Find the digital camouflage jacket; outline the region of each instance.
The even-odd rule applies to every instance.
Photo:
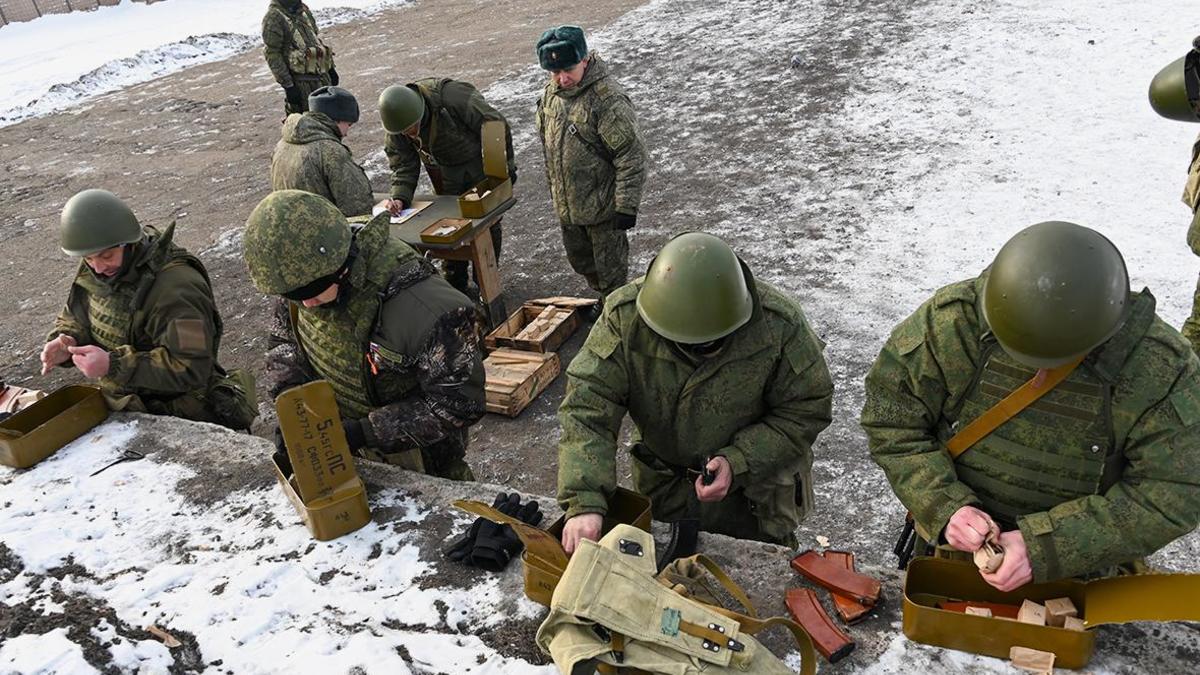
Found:
[[[326,77],[329,70],[334,67],[333,50],[321,40],[316,22],[310,10],[299,0],[272,0],[262,21],[263,53],[274,78],[281,87],[287,88],[295,85],[294,78],[299,77],[313,78]]]
[[[543,146],[546,173],[558,217],[562,225],[595,225],[611,222],[618,212],[630,215],[636,214],[641,200],[647,160],[631,101],[617,82],[609,75],[608,66],[594,54],[583,78],[576,86],[564,89],[552,80],[546,85],[538,105],[536,123]]]
[[[422,164],[426,166],[437,194],[462,194],[484,179],[480,134],[484,122],[492,120],[507,122],[504,116],[487,102],[472,84],[449,79],[427,78],[407,85],[423,97],[425,104],[425,112],[417,139],[412,139],[401,134],[386,134],[385,151],[392,171],[391,196],[408,204],[412,203]],[[510,129],[506,130],[508,170],[515,183],[516,169]]]
[[[271,176],[273,190],[295,189],[314,193],[326,198],[348,217],[370,215],[374,202],[370,184],[363,168],[354,161],[351,152],[338,135],[336,122],[322,112],[309,112],[289,115],[283,126],[281,140],[277,143],[272,161]]]
[[[799,305],[772,286],[755,280],[742,266],[755,301],[751,320],[732,334],[718,354],[697,363],[648,327],[638,314],[635,301],[643,279],[617,289],[606,300],[603,313],[567,370],[567,392],[558,414],[562,429],[559,451],[558,500],[569,517],[589,512],[606,513],[608,495],[617,487],[616,460],[618,432],[627,411],[635,426],[634,441],[645,447],[634,455],[634,489],[652,497],[656,519],[672,521],[698,507],[703,529],[785,543],[812,504],[812,443],[831,420],[832,382],[822,354],[823,344],[810,328]],[[699,467],[712,454],[727,456],[735,475],[730,493],[723,502],[695,505],[693,482],[698,473],[679,474]]]
[[[277,299],[267,352],[267,388],[272,397],[291,387],[321,378],[331,381],[343,416],[362,420],[369,447],[385,456],[421,447],[428,473],[445,476],[445,469],[461,466],[467,443],[467,428],[485,413],[484,377],[476,312],[471,302],[436,274],[431,265],[408,246],[388,236],[389,220],[387,214],[376,217],[355,235],[358,252],[346,286],[333,304],[313,308],[293,307],[284,299]]]
[[[1128,318],[1115,336],[1087,356],[1065,381],[952,461],[943,444],[956,432],[1033,376],[1035,372],[1006,356],[986,327],[979,299],[986,274],[945,287],[893,330],[867,377],[862,422],[873,458],[883,469],[901,502],[912,512],[919,534],[928,541],[937,541],[953,513],[966,504],[988,511],[1007,530],[1019,527],[1028,550],[1035,582],[1103,572],[1147,555],[1195,528],[1200,515],[1200,363],[1185,340],[1154,314],[1155,300],[1146,289],[1133,295]]]

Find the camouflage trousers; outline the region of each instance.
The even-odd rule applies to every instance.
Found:
[[[443,264],[443,274],[446,279],[453,287],[469,297],[472,297],[468,290],[468,261],[446,260]],[[490,227],[491,237],[497,265],[499,265],[502,246],[502,218]],[[476,285],[478,285],[478,271],[474,274]]]
[[[591,226],[562,225],[563,243],[569,263],[575,272],[585,277],[589,286],[603,297],[627,282],[629,251],[627,233],[610,222]]]
[[[295,106],[285,100],[285,116],[290,114],[307,112],[308,108],[307,99],[312,92],[322,87],[330,85],[331,83],[328,74],[318,76],[304,75],[293,75],[293,82],[300,92],[302,99],[301,105]]]
[[[1197,285],[1194,295],[1192,312],[1181,328],[1181,333],[1192,345],[1194,351],[1200,354],[1200,279],[1198,279]],[[1188,231],[1187,240],[1189,246],[1195,254],[1200,255],[1200,209],[1195,215]]]
[[[677,474],[669,470],[652,467],[635,457],[631,463],[635,491],[651,498],[653,519],[665,522],[672,522],[687,518],[699,518],[701,530],[739,538],[761,541],[795,548],[799,545],[794,531],[799,525],[801,509],[796,502],[796,485],[775,491],[768,495],[755,495],[753,500],[747,493],[747,487],[732,486],[725,498],[717,502],[699,502],[695,494],[695,474]]]

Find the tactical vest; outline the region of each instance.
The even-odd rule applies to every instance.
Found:
[[[1014,524],[1019,516],[1048,510],[1058,504],[1089,495],[1103,494],[1120,479],[1124,466],[1123,448],[1118,445],[1113,426],[1112,397],[1119,368],[1154,319],[1154,301],[1136,294],[1125,327],[1099,351],[1090,355],[1063,382],[959,456],[954,465],[959,479],[973,489],[985,511],[1007,524]],[[1033,377],[1036,371],[1017,362],[1004,352],[990,333],[983,336],[980,363],[952,425],[943,420],[938,435],[943,442]]]
[[[158,276],[163,270],[180,265],[190,265],[203,276],[211,291],[211,283],[206,270],[198,258],[171,243],[174,224],[161,234],[147,227],[149,237],[143,245],[156,249],[146,253],[147,262],[134,261],[138,275],[135,281],[106,284],[97,279],[82,262],[71,292],[85,292],[86,311],[91,341],[109,351],[134,343],[135,327],[140,327],[145,318],[144,303]],[[214,353],[220,337],[222,327],[219,317],[213,316],[217,332],[214,342]]]
[[[361,253],[358,263],[361,271],[351,275],[348,297],[336,306],[302,309],[295,303],[291,304],[293,328],[297,342],[319,377],[328,380],[333,388],[340,411],[346,417],[362,419],[373,409],[399,399],[418,384],[413,369],[379,368],[375,365],[381,348],[370,341],[380,319],[381,307],[390,297],[385,292],[399,261],[415,258],[415,253],[400,243],[388,240],[386,226],[380,231],[368,225],[356,237]],[[390,354],[383,355],[390,362],[400,361],[402,356]]]
[[[315,21],[308,9],[302,6],[295,14],[290,14],[280,7],[274,5],[272,10],[279,13],[292,29],[290,37],[291,45],[286,54],[289,69],[293,74],[323,75],[333,67],[333,50],[321,40]]]

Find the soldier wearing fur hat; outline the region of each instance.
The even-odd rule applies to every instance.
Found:
[[[536,120],[544,151],[547,176],[562,231],[564,245],[571,267],[586,279],[590,287],[604,296],[626,283],[628,272],[628,230],[635,225],[644,182],[646,157],[631,101],[597,54],[588,51],[583,31],[577,26],[564,25],[545,31],[536,45],[540,65],[551,74],[538,105]]]
[[[344,142],[351,127],[359,121],[359,108],[356,98],[348,91],[335,85],[316,90],[309,96],[309,112],[289,115],[283,126],[281,139],[276,146],[272,163],[272,190],[297,189],[317,194],[332,202],[347,217],[370,214],[373,204],[371,186],[363,168],[354,161],[351,150]]]

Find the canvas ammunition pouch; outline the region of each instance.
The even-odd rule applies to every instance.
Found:
[[[618,525],[597,543],[584,540],[574,552],[553,594],[550,613],[537,632],[536,640],[540,648],[552,657],[562,674],[578,675],[598,671],[605,673],[667,673],[675,675],[706,673],[791,673],[787,666],[750,635],[772,625],[784,625],[792,632],[802,655],[803,673],[816,672],[811,640],[797,624],[781,617],[761,620],[751,615],[744,615],[677,593],[678,581],[660,580],[655,573],[654,541],[649,533],[627,525]],[[675,576],[691,577],[696,563],[711,572],[732,595],[747,603],[746,595],[710,561],[697,555],[690,566],[673,566]]]

